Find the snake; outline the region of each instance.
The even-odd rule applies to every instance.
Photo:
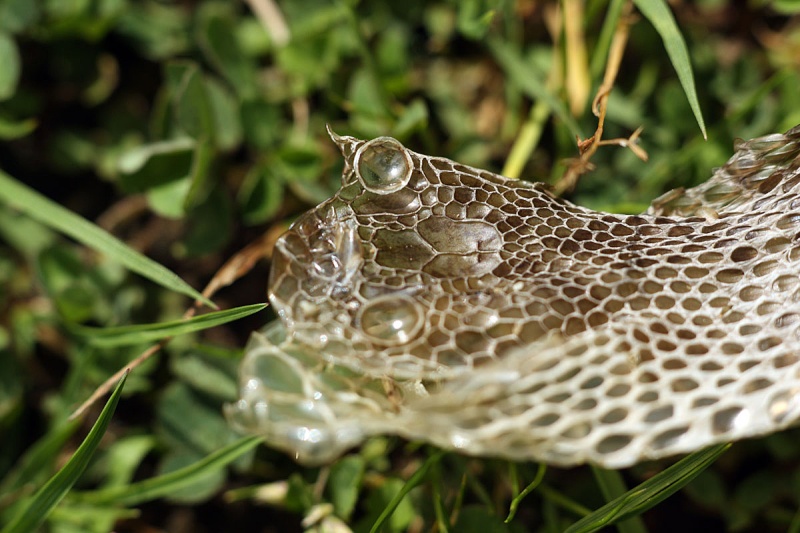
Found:
[[[734,155],[701,186],[664,193],[639,215],[610,214],[581,207],[551,193],[548,185],[513,179],[446,159],[412,152],[390,136],[364,140],[328,132],[345,159],[340,189],[330,198],[298,218],[275,244],[269,281],[269,299],[278,319],[250,337],[240,367],[239,399],[226,407],[228,419],[241,431],[263,436],[267,443],[308,465],[329,463],[374,435],[394,435],[469,455],[570,466],[588,462],[612,469],[784,429],[800,420],[800,128],[736,143]]]

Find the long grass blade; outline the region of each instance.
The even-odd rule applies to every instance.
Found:
[[[240,439],[188,466],[166,474],[150,478],[130,485],[118,486],[73,495],[76,501],[94,504],[114,504],[128,506],[133,506],[148,501],[166,496],[191,485],[201,478],[209,473],[224,467],[243,455],[262,442],[262,438],[257,435]]]
[[[707,138],[706,128],[697,96],[692,68],[686,44],[674,18],[665,0],[634,0],[635,5],[654,27],[661,37],[672,64],[675,69],[690,105],[704,138]]]
[[[511,45],[498,40],[490,39],[488,45],[494,57],[505,73],[507,77],[527,95],[532,98],[545,102],[552,112],[562,120],[575,138],[584,138],[580,127],[561,101],[556,98],[547,88],[545,84],[531,72],[531,67],[520,54],[515,51]]]
[[[100,328],[75,325],[69,328],[74,332],[86,338],[89,343],[98,346],[109,347],[145,343],[157,341],[167,337],[172,337],[214,327],[243,318],[263,310],[269,304],[261,303],[237,307],[232,309],[208,313],[188,319],[156,323]]]
[[[405,496],[414,488],[423,482],[426,478],[429,470],[435,464],[444,456],[445,452],[438,449],[435,453],[428,457],[421,467],[409,478],[398,493],[394,497],[384,509],[370,529],[370,533],[376,533],[381,530],[385,522],[389,519]]]
[[[675,464],[588,515],[575,523],[567,529],[565,533],[586,533],[599,530],[610,525],[640,514],[659,503],[683,487],[708,467],[723,453],[732,445],[723,444],[710,447],[692,454],[682,459]]]
[[[119,382],[89,433],[72,457],[33,497],[30,503],[17,514],[2,531],[2,533],[26,533],[36,531],[53,509],[63,498],[86,469],[108,426],[118,403],[127,375],[125,375]]]
[[[96,225],[54,202],[32,189],[19,182],[0,170],[0,200],[30,217],[64,234],[120,263],[130,270],[137,273],[170,290],[189,296],[215,308],[214,304],[190,286],[175,273],[131,248],[123,242]]]
[[[628,490],[620,472],[616,470],[611,470],[605,469],[592,465],[591,469],[598,485],[606,501],[609,502],[624,495]],[[643,522],[639,516],[635,516],[623,521],[617,522],[617,528],[620,533],[646,533],[646,529]]]

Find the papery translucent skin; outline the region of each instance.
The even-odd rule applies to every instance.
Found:
[[[346,160],[340,192],[299,219],[276,245],[269,296],[281,320],[252,336],[241,369],[241,399],[227,410],[236,427],[262,435],[306,464],[328,462],[372,434],[395,434],[470,454],[545,461],[566,466],[587,461],[612,468],[785,428],[800,419],[800,126],[787,132],[740,143],[734,156],[702,186],[661,196],[643,216],[622,216],[591,211],[552,196],[543,185],[513,180],[447,160],[411,152],[390,137],[366,141],[331,134]]]

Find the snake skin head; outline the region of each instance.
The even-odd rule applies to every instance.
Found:
[[[351,358],[353,354],[382,353],[389,359],[376,359],[374,371],[395,377],[448,376],[502,356],[508,349],[541,336],[546,328],[532,326],[520,337],[520,317],[525,314],[510,294],[528,284],[524,280],[532,273],[559,265],[547,265],[557,254],[545,251],[541,241],[552,231],[542,217],[558,217],[571,208],[577,214],[583,210],[558,201],[546,192],[544,186],[513,180],[441,158],[425,156],[406,149],[396,140],[385,136],[367,142],[329,132],[345,158],[341,189],[329,200],[302,216],[276,244],[270,282],[270,300],[293,338],[317,349],[329,360],[347,363],[362,370],[371,368],[370,357]]]
[[[662,195],[643,215],[628,216],[595,212],[554,197],[544,186],[509,179],[445,159],[416,154],[387,136],[368,141],[330,134],[346,158],[341,188],[336,195],[299,219],[276,246],[269,294],[281,322],[253,335],[241,367],[241,399],[227,410],[236,427],[261,435],[306,463],[327,462],[370,435],[391,433],[471,454],[538,460],[567,465],[590,461],[612,469],[721,442],[770,433],[800,421],[800,126],[786,132],[739,143],[735,155],[703,185]]]

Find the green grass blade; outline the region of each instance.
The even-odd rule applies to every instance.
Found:
[[[103,436],[117,406],[127,375],[127,373],[119,382],[89,433],[71,458],[33,497],[30,503],[18,513],[0,533],[24,533],[36,531],[53,509],[63,498],[82,474],[88,465]]]
[[[120,486],[72,495],[76,501],[93,504],[114,504],[128,506],[132,506],[155,499],[167,496],[190,485],[210,472],[223,468],[262,442],[262,438],[257,435],[240,439],[213,453],[195,463],[172,472],[128,485]]]
[[[70,328],[73,332],[85,337],[89,343],[97,346],[108,347],[127,345],[152,342],[168,337],[172,337],[214,327],[223,324],[257,313],[267,307],[267,303],[259,303],[216,312],[212,312],[188,319],[156,323],[100,328],[75,325]]]
[[[624,0],[611,0],[606,11],[606,16],[601,31],[594,49],[590,65],[590,71],[591,75],[594,80],[600,80],[602,77],[611,43],[618,24],[624,3]]]
[[[23,212],[28,216],[64,234],[118,262],[133,271],[170,290],[189,296],[215,308],[214,304],[190,286],[176,274],[130,247],[98,226],[68,210],[14,179],[0,170],[0,200]]]
[[[674,18],[665,0],[634,0],[635,5],[654,27],[661,37],[671,61],[678,75],[679,79],[704,138],[707,138],[707,132],[697,96],[692,68],[686,44]]]
[[[546,472],[547,466],[543,463],[539,463],[537,473],[533,481],[529,484],[513,498],[509,508],[509,512],[505,520],[505,523],[509,523],[513,520],[520,505],[523,499],[540,485]]]
[[[424,481],[430,468],[440,460],[446,453],[442,450],[438,450],[427,458],[423,464],[406,482],[400,490],[389,503],[372,526],[369,533],[377,533],[391,516],[405,496],[414,488]]]
[[[683,487],[708,467],[724,452],[732,445],[723,444],[710,447],[685,457],[670,467],[593,512],[580,520],[567,529],[565,533],[581,533],[597,531],[610,525],[640,514],[659,503]]]
[[[512,46],[497,39],[490,39],[487,43],[492,54],[505,73],[508,79],[517,86],[527,95],[536,100],[540,100],[546,103],[553,113],[563,121],[570,131],[572,135],[581,139],[585,138],[578,124],[561,101],[559,101],[531,71],[531,66],[516,52]]]
[[[620,472],[616,470],[609,470],[591,465],[591,469],[599,487],[606,501],[610,502],[617,498],[622,496],[627,492],[627,488]],[[646,533],[646,529],[643,522],[639,516],[635,516],[627,520],[621,521],[617,524],[617,528],[620,533]]]

